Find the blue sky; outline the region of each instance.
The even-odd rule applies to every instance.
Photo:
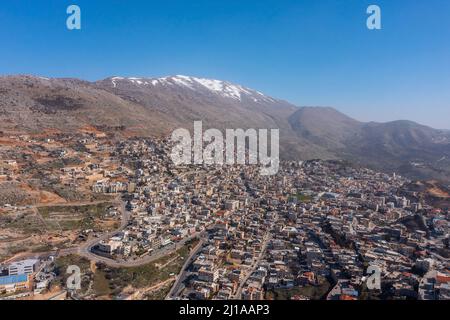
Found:
[[[298,105],[332,106],[359,120],[385,121],[407,119],[439,128],[450,128],[450,1],[446,0],[256,0],[171,0],[108,0],[3,0],[0,5],[0,74],[31,74],[54,77],[73,77],[95,80],[113,75],[150,77],[181,74],[229,80],[286,100]],[[69,31],[66,27],[66,8],[71,4],[78,4],[82,11],[82,31]],[[382,30],[371,31],[366,28],[366,10],[369,4],[378,4],[382,11]]]

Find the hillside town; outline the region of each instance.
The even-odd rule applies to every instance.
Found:
[[[320,299],[337,300],[393,299],[450,300],[449,197],[443,197],[447,205],[434,206],[408,187],[411,181],[394,173],[381,173],[338,160],[282,161],[278,175],[261,177],[258,166],[246,165],[220,166],[174,165],[170,159],[171,143],[168,139],[114,139],[99,131],[90,129],[73,135],[50,133],[40,136],[2,136],[0,174],[1,189],[0,198],[0,299],[17,299],[43,296],[59,278],[55,268],[55,260],[64,255],[79,255],[97,264],[113,267],[138,266],[173,253],[191,241],[196,241],[164,294],[164,299],[236,299],[251,300],[274,299],[307,300]],[[380,287],[374,290],[367,286],[368,267],[377,267],[381,272]],[[77,298],[76,292],[64,291],[64,295],[51,295],[64,299]]]

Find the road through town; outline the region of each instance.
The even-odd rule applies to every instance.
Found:
[[[147,264],[155,261],[178,250],[189,241],[197,237],[197,233],[185,238],[178,242],[164,247],[155,251],[150,254],[135,260],[127,261],[116,260],[106,257],[98,255],[92,252],[92,249],[102,241],[106,240],[125,229],[130,221],[131,215],[125,208],[126,204],[122,202],[119,209],[122,215],[122,221],[119,228],[87,242],[78,248],[77,254],[92,261],[105,264],[111,267],[135,267]]]

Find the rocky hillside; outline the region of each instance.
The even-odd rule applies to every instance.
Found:
[[[181,127],[191,128],[194,120],[202,120],[205,128],[280,128],[281,156],[287,159],[307,159],[318,158],[329,159],[342,158],[367,166],[408,175],[413,178],[435,178],[450,181],[450,132],[437,130],[408,121],[398,121],[386,123],[364,123],[353,119],[331,108],[311,107],[298,107],[282,100],[272,98],[257,91],[224,81],[182,76],[158,78],[135,78],[113,77],[96,82],[89,82],[76,79],[51,79],[27,76],[0,77],[0,130],[6,133],[41,132],[46,129],[55,129],[71,132],[89,126],[118,135],[129,136],[135,135],[152,136],[168,135],[173,129]]]

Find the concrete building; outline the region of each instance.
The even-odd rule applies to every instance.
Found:
[[[9,265],[8,270],[8,272],[9,276],[22,275],[24,274],[27,275],[31,274],[35,272],[39,263],[39,260],[35,259],[29,259],[21,261],[15,262]]]

